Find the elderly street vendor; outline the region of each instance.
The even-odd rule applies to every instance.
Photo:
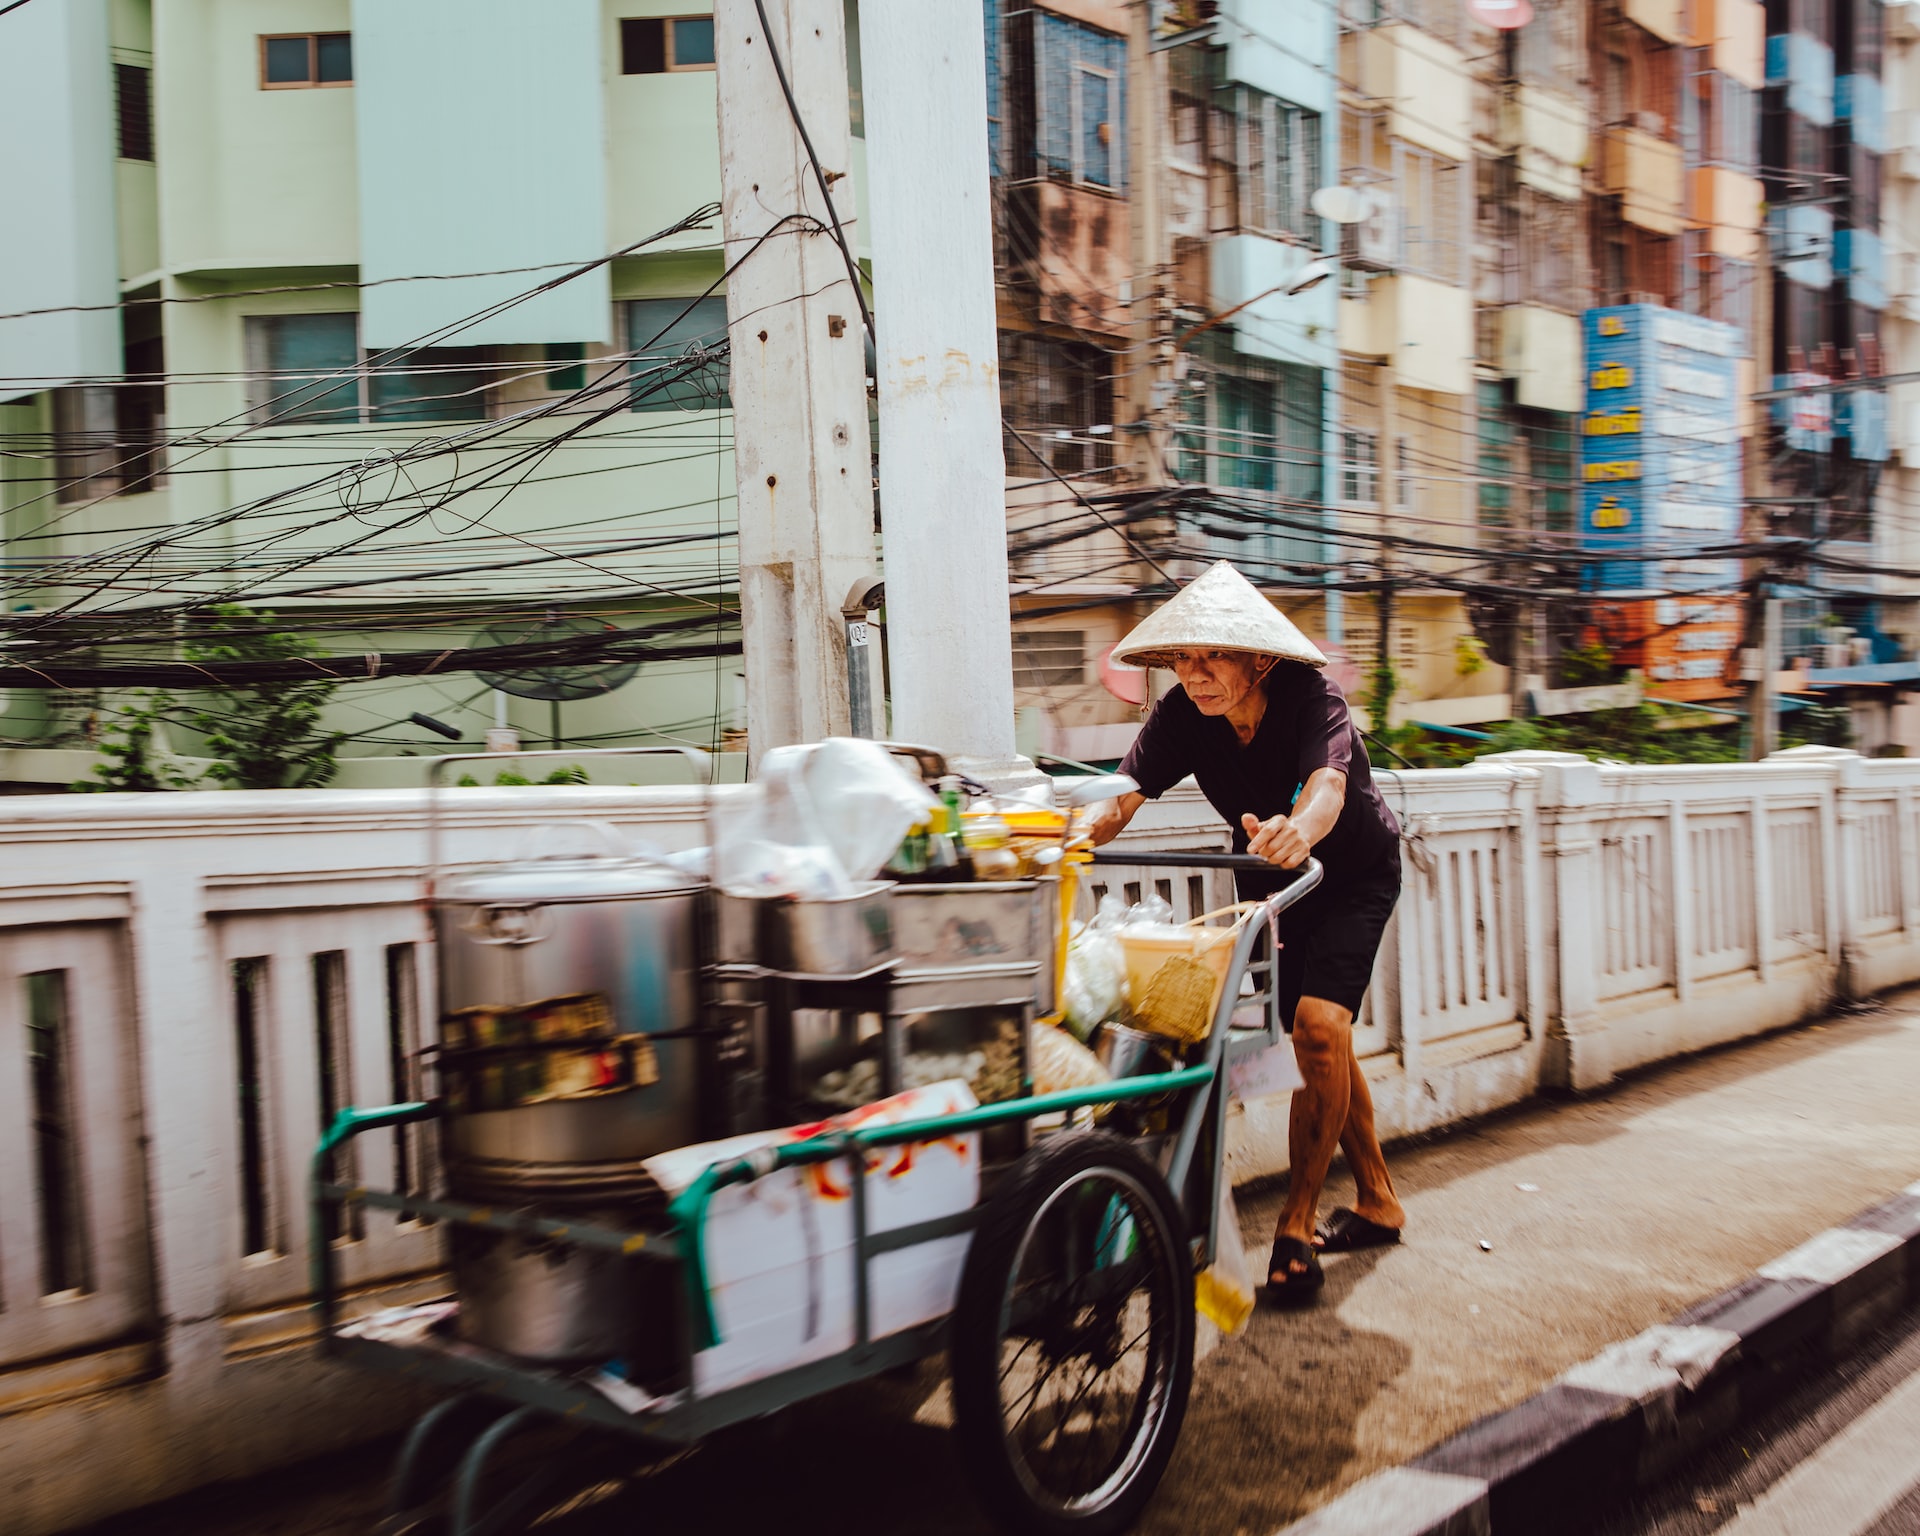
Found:
[[[1266,1296],[1282,1306],[1312,1302],[1325,1280],[1318,1255],[1398,1243],[1404,1217],[1376,1135],[1371,1094],[1354,1050],[1351,1031],[1402,883],[1396,822],[1372,780],[1368,758],[1343,696],[1323,677],[1324,655],[1232,566],[1222,562],[1188,586],[1129,634],[1112,653],[1119,662],[1171,669],[1180,684],[1155,704],[1122,767],[1141,791],[1123,796],[1093,823],[1094,841],[1107,842],[1126,826],[1145,799],[1157,798],[1189,775],[1233,829],[1233,847],[1289,869],[1316,855],[1325,869],[1324,883],[1280,916],[1276,983],[1305,1086],[1293,1096],[1289,1131],[1290,1181],[1269,1264]],[[1344,1149],[1358,1189],[1355,1202],[1316,1227],[1318,1201],[1336,1146]],[[1284,882],[1250,871],[1238,876],[1242,899],[1264,898]]]

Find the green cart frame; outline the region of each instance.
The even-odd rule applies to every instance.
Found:
[[[1128,1528],[1154,1492],[1176,1444],[1193,1374],[1195,1276],[1214,1256],[1230,1066],[1284,1039],[1272,977],[1272,918],[1320,883],[1321,867],[1310,859],[1238,934],[1211,1030],[1186,1066],[1082,1089],[1031,1096],[927,1119],[825,1134],[714,1164],[672,1200],[661,1223],[636,1231],[329,1181],[336,1150],[364,1131],[431,1120],[443,1112],[433,1101],[341,1110],[312,1158],[311,1247],[321,1352],[334,1359],[460,1390],[419,1419],[401,1448],[391,1491],[387,1529],[411,1529],[414,1516],[444,1499],[450,1536],[488,1536],[513,1529],[618,1444],[630,1459],[635,1439],[665,1454],[696,1445],[716,1432],[947,1350],[952,1377],[956,1432],[976,1494],[1004,1527],[1030,1532],[1111,1534]],[[343,1321],[332,1233],[345,1207],[358,1205],[623,1255],[637,1266],[664,1266],[682,1302],[670,1309],[676,1391],[636,1391],[621,1403],[588,1377],[485,1352],[429,1330],[404,1338]],[[793,1166],[864,1158],[870,1151],[1059,1116],[1017,1161],[988,1171],[979,1204],[955,1215],[870,1233],[864,1177],[852,1176],[854,1345],[843,1353],[705,1396],[695,1391],[694,1353],[718,1341],[702,1248],[703,1218],[716,1191]],[[883,1253],[971,1232],[954,1312],[922,1326],[874,1338],[870,1325],[871,1265]],[[502,1491],[501,1450],[516,1434],[558,1420],[578,1429],[573,1454],[551,1454]],[[1096,854],[1096,864],[1273,870],[1244,855]],[[1074,1112],[1106,1108],[1109,1128],[1088,1129]]]

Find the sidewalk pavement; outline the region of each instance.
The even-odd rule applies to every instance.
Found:
[[[1373,1473],[1408,1462],[1474,1421],[1530,1397],[1572,1367],[1748,1278],[1765,1263],[1920,1179],[1920,989],[1884,998],[1877,1007],[1645,1073],[1588,1100],[1534,1103],[1445,1138],[1388,1153],[1410,1219],[1404,1246],[1330,1259],[1323,1303],[1308,1313],[1257,1312],[1245,1335],[1217,1346],[1200,1364],[1179,1452],[1140,1532],[1266,1536]],[[983,1532],[946,1439],[946,1388],[931,1368],[915,1380],[856,1387],[542,1526],[554,1536],[602,1536],[646,1519],[719,1531],[840,1525],[853,1509],[872,1532]],[[386,1448],[379,1452],[195,1497],[100,1528],[117,1536],[339,1536],[367,1529]],[[1281,1191],[1242,1192],[1241,1209],[1250,1250],[1264,1258]],[[1327,1207],[1352,1194],[1337,1173]]]

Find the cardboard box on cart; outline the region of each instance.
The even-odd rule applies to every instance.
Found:
[[[694,1356],[694,1388],[704,1395],[850,1350],[855,1343],[853,1203],[848,1158],[783,1170],[717,1191],[707,1210],[702,1247],[720,1342]],[[978,1201],[980,1177],[979,1135],[971,1133],[930,1142],[875,1149],[864,1156],[868,1231],[882,1232],[968,1209]],[[869,1266],[869,1330],[875,1339],[940,1317],[952,1310],[971,1233],[962,1233],[878,1255]],[[795,1127],[682,1148],[647,1159],[646,1168],[670,1195],[678,1195],[709,1165],[776,1144],[804,1139],[823,1130],[892,1123],[969,1110],[977,1102],[965,1084],[955,1079],[896,1095],[817,1126]]]

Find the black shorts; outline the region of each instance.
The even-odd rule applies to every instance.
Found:
[[[1281,948],[1276,967],[1280,1017],[1289,1032],[1301,997],[1320,998],[1357,1014],[1373,973],[1380,942],[1401,890],[1401,870],[1397,847],[1392,857],[1357,877],[1336,881],[1330,878],[1278,917]],[[1256,874],[1242,880],[1243,899],[1256,899],[1272,888]]]

